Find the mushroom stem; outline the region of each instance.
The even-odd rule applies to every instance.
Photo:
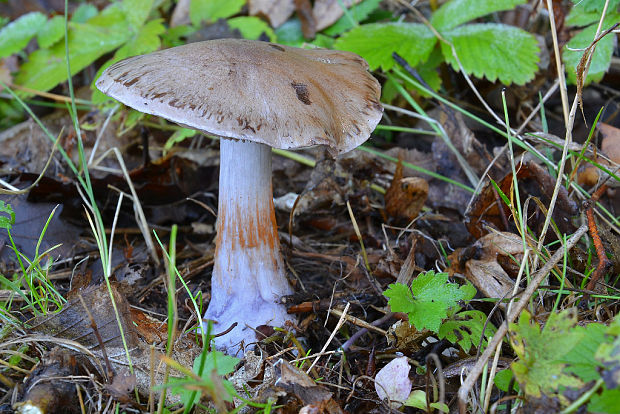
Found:
[[[234,355],[238,349],[234,349],[243,339],[246,345],[256,341],[255,332],[251,329],[261,325],[282,326],[286,320],[293,320],[287,313],[284,305],[280,303],[281,296],[293,293],[287,280],[281,255],[274,211],[271,177],[271,148],[267,145],[245,141],[220,139],[220,165],[219,198],[215,259],[211,282],[211,299],[204,318],[216,321],[214,332],[224,331],[235,322],[239,324],[229,333],[216,339],[216,347]]]

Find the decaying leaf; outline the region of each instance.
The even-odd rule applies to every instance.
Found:
[[[487,297],[494,298],[502,298],[509,297],[513,289],[514,281],[508,274],[498,261],[501,257],[514,258],[518,260],[523,257],[523,244],[520,237],[512,233],[503,232],[501,233],[491,233],[479,239],[476,243],[480,250],[477,258],[469,259],[465,264],[465,274],[468,280],[473,283],[478,290]]]
[[[306,409],[306,412],[313,412],[312,406],[319,407],[322,411],[315,412],[324,412],[330,414],[342,414],[343,412],[336,402],[332,399],[333,393],[326,388],[315,383],[305,372],[301,371],[282,359],[279,359],[274,366],[276,378],[275,386],[284,390],[288,393],[295,395],[305,406],[311,406]]]
[[[425,330],[419,331],[413,326],[406,321],[399,320],[389,328],[386,336],[389,345],[395,347],[398,351],[416,352],[420,350],[422,341],[429,336],[430,332]]]
[[[510,208],[502,197],[502,193],[512,204],[516,201],[513,190],[513,173],[509,173],[496,183],[497,189],[491,182],[487,183],[483,189],[473,201],[465,214],[465,223],[469,232],[477,239],[489,232],[488,227],[502,231],[516,231]],[[548,205],[555,186],[555,179],[543,168],[531,160],[525,164],[520,164],[516,167],[521,203],[530,195],[542,201],[542,205]],[[556,206],[553,212],[553,218],[561,233],[569,234],[575,229],[570,219],[578,213],[578,205],[570,198],[566,189],[562,186],[559,191]],[[531,211],[528,211],[528,226],[533,229],[542,228],[542,222],[546,217],[546,212],[540,210],[534,201],[529,203]]]
[[[156,340],[161,337],[156,335],[144,337],[139,333],[149,330],[153,325],[137,329],[135,325],[145,320],[143,317],[134,319],[127,300],[115,285],[111,285],[110,291],[103,285],[91,286],[78,292],[72,292],[62,311],[48,316],[34,318],[30,323],[34,332],[47,334],[59,338],[69,339],[79,343],[93,353],[89,355],[84,354],[78,355],[83,359],[95,357],[97,361],[91,361],[92,366],[105,366],[107,358],[113,371],[118,374],[127,370],[126,352],[118,325],[122,326],[125,341],[130,352],[135,374],[135,385],[141,394],[147,395],[153,385],[151,381],[152,377],[156,384],[161,384],[164,379],[164,365],[158,359],[163,350],[156,347],[154,355],[145,339]],[[182,365],[190,367],[200,349],[184,337],[179,337],[176,342],[172,357]],[[125,380],[110,383],[111,389],[120,392],[134,382]],[[110,296],[111,294],[119,311],[120,321],[116,319]],[[92,316],[92,322],[79,298],[82,298]],[[100,346],[102,342],[105,347],[107,357],[105,357]],[[167,394],[169,403],[175,399],[171,394]],[[161,323],[161,330],[166,331],[166,325]],[[171,375],[176,376],[181,374],[173,370]]]
[[[620,129],[608,124],[603,123],[599,123],[597,127],[602,137],[601,150],[605,158],[600,156],[596,157],[596,162],[607,167],[618,176],[618,169],[620,162]],[[578,182],[583,185],[590,186],[596,185],[601,178],[605,178],[607,174],[591,164],[587,164],[584,170],[578,174]],[[614,179],[605,181],[608,186],[617,186],[618,182]]]
[[[249,0],[249,14],[253,16],[258,16],[266,18],[272,27],[276,28],[283,24],[292,15],[295,10],[295,0]]]
[[[424,205],[428,197],[429,187],[428,183],[425,179],[418,177],[407,177],[403,178],[403,167],[399,161],[390,187],[386,190],[385,198],[386,212],[391,216],[395,218],[410,221],[417,217]]]
[[[376,374],[375,379],[375,389],[380,400],[388,399],[394,408],[401,406],[403,402],[407,400],[412,388],[412,383],[409,377],[410,366],[406,356],[395,358],[391,361]]]
[[[65,349],[57,347],[51,350],[42,361],[27,378],[23,387],[24,392],[13,408],[19,413],[53,413],[62,412],[70,414],[79,412],[79,407],[75,384],[69,381],[59,381],[59,378],[68,378],[79,374],[78,364],[74,354]]]
[[[511,324],[509,333],[512,347],[520,359],[512,364],[512,369],[519,384],[526,394],[536,397],[541,397],[541,394],[554,394],[564,387],[577,388],[582,386],[583,382],[578,378],[565,371],[566,365],[562,360],[563,356],[570,352],[584,334],[584,331],[573,329],[577,322],[577,315],[576,308],[570,308],[560,313],[551,313],[543,329],[532,318],[529,312],[525,311],[521,315],[518,323]],[[556,394],[562,403],[567,404],[565,396],[561,394]]]

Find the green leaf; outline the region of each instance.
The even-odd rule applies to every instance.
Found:
[[[373,11],[377,9],[381,0],[365,0],[352,7],[348,11],[349,16],[344,15],[333,24],[327,28],[323,30],[323,33],[329,36],[336,36],[346,31],[355,26],[355,22],[360,22],[367,18]],[[351,17],[355,21],[351,22]]]
[[[426,402],[426,393],[421,390],[413,390],[409,396],[406,401],[403,402],[404,405],[416,408],[422,410],[426,411],[427,407]],[[435,409],[447,413],[449,412],[449,407],[444,403],[442,404],[437,402],[432,404],[431,402],[430,407]]]
[[[531,315],[527,312],[523,312],[517,324],[511,324],[509,333],[512,347],[519,359],[511,365],[514,374],[522,389],[528,395],[540,397],[543,392],[547,394],[556,392],[562,387],[579,388],[584,383],[578,378],[565,371],[566,364],[562,362],[562,358],[571,351],[582,338],[584,331],[574,329],[577,322],[577,316],[574,308],[559,313],[552,313],[547,320],[545,327],[541,330],[538,324],[531,320]],[[557,396],[562,399],[562,395]]]
[[[605,389],[599,394],[594,394],[590,400],[590,402],[587,407],[587,413],[597,413],[614,414],[618,413],[618,409],[620,400],[620,389]]]
[[[597,12],[600,14],[603,10],[606,0],[570,0],[575,3],[574,9],[576,8],[583,11],[588,12]],[[618,5],[620,4],[620,0],[610,0],[608,6],[608,11],[617,9]]]
[[[565,371],[573,373],[579,377],[582,381],[587,382],[601,378],[598,369],[603,367],[603,364],[599,362],[595,359],[595,353],[600,344],[604,342],[606,326],[600,323],[589,323],[586,327],[578,326],[574,327],[576,332],[581,331],[581,339],[577,342],[571,350],[558,360],[568,365]]]
[[[198,132],[197,130],[186,128],[182,128],[175,131],[166,141],[163,148],[165,153],[174,147],[174,146],[188,138],[195,136]]]
[[[476,310],[471,310],[458,313],[442,323],[438,333],[440,339],[447,338],[452,344],[457,344],[462,348],[464,352],[468,353],[472,347],[478,347],[485,327],[486,316],[483,312]],[[487,339],[482,342],[483,348],[488,342],[488,338],[493,336],[496,330],[492,323],[486,325],[485,336]]]
[[[70,23],[68,40],[72,75],[77,73],[103,55],[113,50],[127,41],[130,35],[127,24],[124,19],[122,10],[115,4],[107,8],[100,14],[91,19],[86,23]],[[47,91],[66,79],[67,74],[64,42],[60,42],[48,49],[39,49],[31,54],[28,61],[22,67],[15,80],[16,83],[35,90]]]
[[[301,28],[301,23],[299,19],[294,17],[285,22],[281,26],[277,28],[275,32],[278,43],[291,46],[298,46],[302,45],[305,41]]]
[[[494,380],[495,385],[502,391],[507,392],[510,382],[513,377],[513,372],[509,369],[505,369],[496,373]],[[518,391],[518,385],[515,381],[515,391]]]
[[[342,35],[333,45],[337,49],[351,51],[363,57],[369,64],[371,70],[381,67],[385,72],[393,67],[395,63],[391,53],[396,52],[406,60],[412,67],[427,60],[436,43],[436,39],[430,30],[422,24],[410,23],[374,23],[359,26]]]
[[[533,79],[535,74],[538,69],[537,65],[539,48],[535,37],[521,29],[501,24],[468,24],[442,33],[447,40],[453,44],[463,67],[466,72],[480,78],[485,77],[492,82],[498,79],[505,84],[524,84]],[[441,46],[444,57],[455,69],[459,69],[449,45],[442,42]]]
[[[601,371],[601,375],[608,389],[618,388],[620,385],[620,317],[616,316],[605,332],[606,336],[606,341],[601,344],[595,353],[595,357],[604,367]]]
[[[46,21],[46,16],[39,12],[32,12],[23,15],[7,25],[0,29],[0,58],[8,56],[17,52],[21,51],[36,34]]]
[[[264,34],[268,37],[270,41],[275,41],[276,37],[275,33],[269,24],[257,17],[251,16],[240,16],[242,17],[231,18],[227,20],[227,22],[230,28],[239,30],[244,38],[249,39],[259,39]]]
[[[240,360],[239,358],[229,356],[219,351],[213,351],[215,352],[201,353],[195,360],[193,366],[193,371],[197,374],[204,378],[210,375],[211,371],[215,370],[218,375],[223,376],[232,373]],[[202,359],[205,359],[202,373],[198,372]]]
[[[121,7],[125,14],[125,18],[127,22],[130,26],[132,30],[136,31],[144,24],[150,13],[151,9],[153,5],[153,0],[122,0]]]
[[[438,333],[442,320],[447,317],[449,309],[457,306],[457,302],[463,299],[465,293],[460,290],[457,284],[447,282],[448,273],[436,273],[432,270],[420,275],[412,281],[411,289],[401,284],[391,284],[383,294],[391,300],[387,301],[393,312],[404,312],[408,314],[410,323],[418,330],[428,329]]]
[[[430,22],[438,31],[449,30],[467,22],[497,11],[510,10],[520,4],[526,3],[526,0],[451,0],[443,5],[432,14]]]
[[[165,28],[163,24],[163,19],[157,19],[149,22],[145,25],[141,27],[138,33],[124,45],[118,49],[113,58],[114,62],[109,62],[110,64],[122,59],[133,56],[150,53],[159,49],[161,42],[159,35],[165,32]]]
[[[64,38],[64,16],[55,16],[50,19],[42,26],[37,35],[37,41],[40,48],[48,48],[60,40]]]
[[[139,32],[126,43],[116,51],[113,57],[100,67],[94,78],[91,87],[93,90],[92,101],[95,103],[100,103],[112,100],[107,96],[95,88],[94,84],[104,70],[111,65],[127,57],[150,53],[160,48],[161,44],[160,35],[166,31],[163,25],[163,19],[157,19],[149,22],[140,28]]]
[[[83,3],[76,9],[71,17],[71,21],[77,23],[85,23],[90,19],[98,14],[98,9],[93,4],[87,3]]]
[[[227,18],[240,12],[247,0],[191,0],[190,7],[190,20],[194,26],[199,26],[203,20],[208,23],[216,21],[221,18]]]
[[[10,230],[12,226],[15,222],[15,214],[13,210],[11,205],[4,202],[0,200],[0,215],[0,228]]]
[[[566,69],[568,82],[576,84],[576,69],[584,53],[584,50],[570,50],[573,49],[583,49],[589,46],[594,38],[596,31],[597,25],[592,25],[587,27],[572,38],[564,47],[562,56]],[[616,34],[610,33],[598,42],[592,58],[585,84],[600,81],[609,68],[611,63],[611,59],[616,42]],[[610,26],[604,26],[605,29]],[[620,15],[617,15],[619,20]]]

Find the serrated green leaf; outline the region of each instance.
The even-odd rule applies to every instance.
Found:
[[[113,50],[128,40],[130,34],[122,12],[116,3],[107,8],[100,14],[83,24],[70,22],[68,40],[72,75],[77,73],[103,55]],[[47,91],[66,79],[67,75],[64,42],[60,42],[48,49],[40,49],[32,53],[27,61],[21,68],[15,79],[15,83],[36,90]]]
[[[108,101],[111,99],[94,87],[94,84],[104,70],[111,65],[127,57],[150,53],[159,49],[161,45],[160,35],[165,32],[165,28],[163,24],[163,19],[157,19],[149,22],[140,28],[139,32],[115,52],[114,56],[99,68],[97,73],[94,78],[91,87],[93,91],[92,100],[96,104]]]
[[[464,352],[468,353],[472,347],[478,347],[485,327],[486,316],[483,312],[474,310],[459,312],[442,323],[438,333],[440,339],[447,338],[452,344],[457,344],[462,348]],[[485,335],[486,339],[482,342],[483,347],[487,342],[489,337],[493,336],[496,331],[495,327],[490,323],[486,325]]]
[[[363,57],[369,64],[371,70],[381,67],[385,71],[391,69],[395,63],[391,53],[396,52],[406,60],[412,67],[427,60],[436,43],[436,39],[430,30],[425,25],[414,23],[374,23],[359,26],[342,35],[333,45],[337,49],[351,51]]]
[[[518,28],[501,24],[468,24],[442,33],[446,39],[453,44],[463,67],[466,72],[480,78],[485,77],[492,82],[498,79],[505,84],[524,84],[533,79],[537,70],[538,54],[539,50],[536,38],[523,30]],[[441,46],[444,57],[456,70],[460,69],[453,56],[450,46],[442,42]]]
[[[605,389],[599,394],[594,394],[591,399],[587,407],[587,412],[595,414],[614,414],[618,413],[618,409],[620,402],[620,389]]]
[[[576,84],[576,69],[580,60],[584,53],[583,49],[589,46],[594,38],[596,31],[597,25],[592,25],[587,27],[576,35],[565,45],[562,56],[564,63],[566,67],[567,79],[572,84]],[[615,47],[617,39],[615,34],[610,33],[598,42],[592,58],[585,84],[600,81],[609,68],[613,51]]]
[[[583,332],[579,340],[570,351],[557,360],[567,364],[566,371],[573,373],[579,377],[582,381],[587,382],[598,379],[600,376],[598,369],[604,366],[595,359],[595,353],[597,349],[604,340],[607,327],[603,324],[597,323],[589,323],[586,327],[576,326],[574,330]]]
[[[239,30],[243,37],[247,39],[251,39],[255,40],[260,38],[263,34],[267,36],[270,41],[275,41],[276,37],[275,33],[271,27],[263,20],[257,17],[251,16],[240,16],[242,17],[231,18],[227,20],[227,22],[230,28]]]
[[[83,3],[78,6],[71,17],[71,21],[77,23],[84,23],[98,14],[98,9],[93,4],[87,3]]]
[[[467,22],[497,11],[510,10],[520,4],[526,3],[526,0],[451,0],[443,5],[432,14],[430,22],[438,31],[449,30]]]
[[[457,306],[457,302],[463,299],[464,292],[460,290],[457,284],[447,282],[448,273],[436,273],[432,270],[421,274],[412,281],[411,288],[401,284],[390,284],[384,295],[390,299],[388,302],[393,312],[404,312],[408,314],[409,322],[419,330],[427,329],[438,333],[442,320],[447,317],[449,309]]]
[[[574,8],[577,8],[586,12],[602,12],[606,2],[606,0],[571,0],[575,4]],[[608,10],[613,10],[617,9],[618,5],[620,4],[620,0],[610,0],[608,4]]]
[[[32,12],[23,15],[7,25],[0,29],[0,58],[5,57],[17,52],[21,51],[36,34],[46,21],[46,16],[39,12]]]
[[[54,16],[54,17],[46,21],[46,23],[42,26],[37,35],[37,41],[40,48],[48,48],[60,40],[64,38],[64,16]]]
[[[594,356],[604,367],[601,371],[601,376],[605,383],[608,389],[618,388],[620,385],[620,317],[616,316],[605,332],[606,335],[605,342],[601,343]]]
[[[121,7],[125,14],[125,18],[130,27],[133,31],[137,31],[145,22],[149,15],[153,4],[153,0],[122,0]]]
[[[577,322],[576,312],[572,308],[558,314],[552,313],[549,317],[545,326],[541,331],[538,324],[532,321],[529,312],[523,312],[517,324],[510,324],[510,339],[513,349],[520,359],[512,363],[511,367],[519,384],[526,394],[536,397],[540,397],[542,392],[546,394],[556,392],[562,387],[568,387],[577,388],[582,386],[583,382],[575,376],[565,371],[566,365],[561,359],[572,350],[581,339],[585,332],[574,329]],[[562,394],[557,397],[563,399]]]
[[[348,11],[349,16],[344,15],[333,24],[327,28],[323,30],[323,33],[329,36],[336,36],[355,26],[355,22],[360,22],[367,18],[373,11],[377,9],[381,0],[365,0],[351,7]],[[351,22],[351,17],[355,21]]]
[[[190,20],[194,26],[199,26],[203,21],[208,23],[217,21],[218,19],[227,18],[240,12],[247,0],[191,0],[190,7]]]
[[[387,290],[384,292],[384,296],[390,298],[388,302],[393,313],[394,312],[401,312],[408,313],[414,310],[414,299],[410,290],[406,285],[399,283],[395,283],[389,285]]]

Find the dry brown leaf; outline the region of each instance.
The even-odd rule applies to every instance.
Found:
[[[501,257],[506,256],[508,261],[515,257],[519,261],[523,256],[523,246],[522,239],[518,236],[512,233],[502,232],[504,233],[491,233],[479,239],[476,244],[481,246],[479,258],[468,260],[465,265],[465,277],[483,294],[487,297],[494,298],[506,298],[510,296],[514,286],[514,282],[499,262],[504,261]],[[505,303],[500,306],[504,307]]]
[[[419,215],[428,197],[429,187],[428,183],[425,179],[418,177],[407,177],[403,178],[403,168],[401,163],[399,162],[391,184],[386,192],[385,197],[386,212],[391,216],[395,218],[410,221]]]
[[[295,10],[295,0],[249,0],[249,15],[263,17],[269,21],[270,25],[274,28],[276,28],[283,24],[292,15]]]
[[[602,137],[601,148],[602,153],[613,163],[602,157],[596,156],[596,162],[602,165],[609,167],[612,171],[616,170],[616,175],[618,172],[616,169],[620,163],[620,129],[608,124],[602,123],[598,123],[597,128]],[[591,187],[597,184],[601,176],[602,171],[588,163],[585,168],[578,176],[578,183],[582,185]],[[607,180],[606,184],[609,186],[617,186],[616,180]]]
[[[344,13],[344,11],[339,3],[342,3],[346,8],[350,8],[353,5],[360,3],[362,0],[316,0],[314,4],[313,13],[316,20],[316,29],[319,31],[330,26],[338,20]]]

